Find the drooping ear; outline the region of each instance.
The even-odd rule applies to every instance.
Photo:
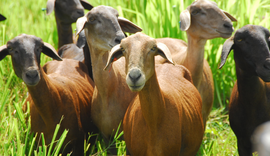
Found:
[[[158,42],[157,45],[158,51],[158,55],[159,55],[166,59],[173,64],[175,63],[173,61],[172,58],[170,51],[166,45],[162,43]]]
[[[232,37],[228,39],[224,42],[221,55],[221,62],[219,68],[220,69],[223,67],[230,52],[233,48],[234,42],[234,37]]]
[[[237,19],[227,12],[225,11],[223,11],[226,16],[233,22],[237,22]]]
[[[56,50],[55,50],[53,46],[48,43],[44,42],[42,52],[46,55],[56,60],[61,61],[62,61],[62,58],[58,55]]]
[[[8,54],[9,56],[9,52],[6,45],[4,45],[0,47],[0,61],[6,57]]]
[[[116,61],[118,59],[123,56],[123,54],[122,50],[120,46],[120,44],[119,44],[115,46],[111,49],[111,50],[108,57],[107,63],[104,69],[105,70],[107,70],[109,66],[110,66],[112,62]]]
[[[183,31],[184,31],[188,30],[191,24],[191,17],[190,13],[188,9],[184,10],[182,13],[181,11],[180,18],[180,23],[181,21],[180,25],[180,29]]]
[[[142,28],[141,28],[127,19],[122,17],[118,17],[118,21],[120,25],[122,30],[125,32],[132,33],[141,32],[142,30]]]
[[[88,44],[87,43],[84,30],[83,30],[78,34],[77,38],[77,42],[76,43],[77,47],[82,48],[86,45],[84,44]]]
[[[4,16],[0,14],[0,21],[2,21],[6,19],[6,17],[4,17]]]
[[[85,24],[87,21],[87,17],[85,16],[78,18],[76,22],[76,28],[77,32],[76,33],[76,37],[79,33],[80,35],[80,33],[84,28]]]
[[[47,3],[46,9],[46,13],[47,15],[51,14],[54,9],[55,5],[55,0],[48,0]]]
[[[80,0],[81,3],[84,8],[88,10],[90,10],[94,7],[86,0]]]

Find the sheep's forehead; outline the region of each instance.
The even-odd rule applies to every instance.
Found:
[[[56,0],[55,2],[59,3],[66,2],[69,4],[75,3],[76,4],[80,4],[80,1],[78,0]]]
[[[265,39],[265,36],[269,36],[269,32],[266,28],[259,26],[251,25],[247,25],[238,30],[237,31],[235,35],[235,39],[237,40],[243,38],[248,38],[248,37],[259,40],[260,39]]]
[[[207,9],[216,10],[220,10],[218,7],[217,3],[212,1],[204,0],[199,0],[194,2],[193,2],[190,7],[190,9],[198,9],[196,8],[204,9],[209,10]]]
[[[136,33],[135,35],[132,35],[122,41],[121,45],[124,49],[128,49],[129,52],[134,51],[136,51],[132,53],[142,53],[140,54],[147,53],[152,47],[156,46],[156,40],[144,34],[140,33]]]
[[[16,37],[8,42],[8,47],[11,48],[16,48],[21,51],[29,52],[35,49],[35,47],[39,47],[43,44],[42,43],[41,39],[33,36],[29,35],[22,34],[22,35]]]
[[[99,7],[95,7],[90,11],[88,12],[87,17],[90,17],[94,15],[97,16],[108,18],[112,16],[118,16],[118,14],[117,10],[114,9],[114,8],[107,6],[97,6]]]

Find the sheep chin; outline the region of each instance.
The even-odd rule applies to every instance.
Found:
[[[135,86],[132,86],[128,85],[129,89],[133,92],[138,92],[142,90],[145,84],[138,86],[133,85]]]

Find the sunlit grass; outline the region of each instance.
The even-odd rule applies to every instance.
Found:
[[[0,155],[27,155],[30,153],[37,155],[45,155],[48,148],[43,144],[39,147],[34,146],[35,135],[30,133],[30,124],[29,120],[25,120],[29,115],[29,110],[25,113],[22,112],[21,107],[27,95],[27,89],[21,80],[17,78],[13,70],[10,56],[0,61],[0,151]],[[222,70],[218,69],[220,58],[222,45],[226,39],[219,38],[208,41],[205,48],[205,58],[209,63],[212,70],[215,84],[215,98],[213,111],[212,111],[207,125],[203,142],[197,155],[221,155],[238,155],[235,135],[230,128],[228,121],[228,112],[227,107],[232,87],[236,79],[233,56],[229,55],[226,63]],[[186,41],[186,33],[179,30],[179,14],[189,5],[194,1],[188,0],[103,0],[89,1],[93,6],[102,5],[108,5],[118,10],[120,15],[132,21],[143,28],[144,33],[154,38],[169,37],[182,39]],[[46,0],[35,1],[33,0],[0,0],[0,13],[7,17],[7,20],[0,22],[0,46],[16,36],[23,33],[35,35],[57,48],[57,32],[55,20],[53,14],[47,17],[42,9],[46,7]],[[236,30],[247,24],[254,24],[263,26],[269,29],[270,27],[269,17],[270,11],[270,0],[231,0],[225,1],[219,0],[215,0],[220,8],[228,12],[237,18],[238,22],[233,24]],[[106,147],[101,138],[96,145],[99,150],[99,155],[106,155]],[[119,155],[125,153],[125,146],[124,141],[115,141],[119,150]],[[50,59],[42,54],[41,65],[50,60]],[[86,142],[85,149],[89,147]],[[38,152],[37,148],[40,148]]]

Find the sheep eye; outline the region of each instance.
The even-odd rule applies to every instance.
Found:
[[[201,11],[199,10],[194,10],[193,12],[192,10],[192,15],[196,15]]]
[[[14,54],[18,54],[19,53],[16,49],[14,52]]]
[[[243,39],[238,39],[237,42],[241,42],[242,40]]]
[[[156,51],[157,47],[153,47],[152,46],[151,51]]]
[[[121,47],[122,54],[123,53],[125,52],[125,49]]]
[[[96,17],[92,17],[88,20],[91,22],[94,22],[96,19]]]
[[[37,50],[37,52],[42,51],[42,47],[38,47],[40,48],[37,48],[36,52]]]

